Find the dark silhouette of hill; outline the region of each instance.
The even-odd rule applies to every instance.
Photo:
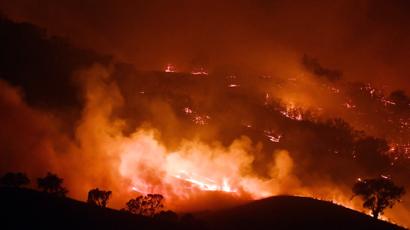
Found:
[[[108,63],[111,58],[92,51],[78,48],[71,45],[62,38],[48,35],[46,31],[29,23],[18,23],[7,19],[0,14],[0,50],[0,78],[4,79],[15,85],[21,86],[27,96],[26,99],[31,104],[47,107],[76,106],[82,101],[76,96],[76,87],[71,78],[74,71],[88,66],[94,63]]]
[[[33,190],[10,188],[0,188],[1,216],[1,229],[205,229],[327,229],[402,229],[397,226],[383,221],[377,220],[358,212],[327,202],[307,198],[287,196],[274,197],[253,202],[234,208],[196,215],[200,221],[192,221],[188,223],[169,221],[149,218],[107,208],[102,208],[68,198],[54,196]]]
[[[82,202],[68,198],[53,196],[49,194],[28,189],[0,188],[1,218],[0,228],[3,229],[158,229],[175,228],[172,223],[152,219],[142,216],[134,215],[121,211],[106,208],[102,208]]]
[[[206,220],[210,229],[404,229],[387,222],[375,219],[367,215],[329,202],[304,197],[284,196],[276,196],[252,202],[241,206],[212,213],[205,214],[201,217]]]

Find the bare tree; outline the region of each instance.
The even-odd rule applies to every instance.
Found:
[[[374,218],[378,218],[379,214],[383,214],[383,210],[388,207],[392,208],[395,203],[399,201],[401,197],[406,193],[404,187],[400,187],[395,185],[389,178],[385,178],[381,177],[381,178],[372,179],[358,180],[354,185],[352,190],[355,196],[359,196],[364,200],[363,207],[370,209]]]

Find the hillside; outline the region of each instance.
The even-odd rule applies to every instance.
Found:
[[[380,220],[376,220],[371,217],[353,210],[327,202],[304,197],[284,196],[278,196],[260,200],[241,206],[230,209],[220,211],[206,215],[202,218],[207,219],[210,229],[225,229],[228,227],[234,229],[402,229],[402,228]]]
[[[165,229],[160,221],[155,222],[148,218],[130,214],[108,208],[104,209],[89,205],[85,203],[68,198],[54,197],[44,193],[32,190],[24,189],[16,189],[2,188],[0,191],[0,196],[2,219],[1,229],[153,229]],[[166,223],[169,228],[169,223]]]
[[[381,221],[376,221],[370,217],[352,210],[329,203],[308,198],[285,196],[274,197],[257,201],[235,208],[202,214],[198,214],[198,218],[203,221],[191,221],[189,226],[181,220],[179,223],[133,215],[112,209],[103,209],[89,205],[85,203],[67,198],[60,198],[32,190],[1,188],[0,193],[2,220],[2,229],[197,229],[205,227],[209,229],[297,229],[301,228],[318,229],[402,229],[391,224]]]

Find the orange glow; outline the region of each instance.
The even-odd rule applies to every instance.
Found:
[[[190,73],[193,75],[208,75],[208,72],[206,71],[201,67],[201,68],[194,70]]]
[[[164,72],[171,73],[172,73],[176,72],[176,68],[171,64],[168,64],[165,68]]]
[[[285,110],[280,111],[281,114],[288,118],[295,120],[303,120],[303,117],[300,109],[295,107],[293,104],[289,104],[291,105],[286,106]]]
[[[364,210],[360,199],[351,199],[354,181],[376,176],[389,177],[408,190],[403,202],[384,214],[410,227],[410,88],[409,79],[410,35],[408,26],[410,1],[319,1],[313,5],[311,1],[218,1],[115,1],[105,0],[83,5],[82,1],[45,1],[41,6],[35,1],[20,0],[0,2],[0,15],[4,50],[0,60],[0,172],[21,171],[27,173],[35,187],[35,179],[50,170],[62,177],[71,197],[83,201],[91,188],[99,188],[113,192],[109,205],[120,210],[129,199],[141,194],[158,193],[165,197],[166,208],[175,211],[187,212],[229,207],[225,203],[234,204],[275,195],[299,195],[330,201],[360,211]]]
[[[131,180],[130,188],[141,193],[159,193],[163,194],[167,197],[191,197],[195,196],[198,190],[207,191],[217,191],[231,193],[235,196],[238,196],[259,198],[274,194],[275,189],[271,189],[274,185],[272,179],[262,180],[252,173],[247,171],[253,161],[253,157],[245,150],[251,147],[250,141],[246,138],[239,139],[232,143],[230,147],[226,149],[221,146],[212,147],[200,142],[185,141],[178,150],[174,152],[168,152],[166,148],[159,142],[155,138],[152,131],[138,131],[131,138],[120,143],[121,148],[119,150],[120,159],[119,172],[122,177],[127,178]],[[283,157],[288,157],[287,153],[281,153]],[[284,171],[283,178],[288,172]],[[278,164],[274,167],[280,167]]]

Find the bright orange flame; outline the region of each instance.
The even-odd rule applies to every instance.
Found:
[[[292,104],[286,106],[285,110],[279,112],[284,116],[294,120],[303,120],[303,117],[301,112],[300,109],[297,108]]]
[[[254,197],[262,197],[273,193],[259,190],[265,186],[260,185],[266,182],[249,172],[253,159],[252,155],[248,153],[246,149],[250,147],[250,141],[246,138],[239,139],[233,142],[231,146],[227,149],[221,146],[212,147],[200,142],[185,141],[177,152],[167,152],[166,148],[159,143],[150,131],[139,131],[129,140],[122,142],[121,154],[120,173],[123,177],[131,179],[131,188],[141,193],[160,193],[166,196],[182,196],[187,197],[194,196],[196,190],[209,191],[218,191],[238,194],[236,195],[248,194]],[[253,187],[252,185],[260,187],[260,188]],[[270,190],[266,186],[265,190]]]
[[[171,64],[168,64],[165,69],[165,72],[170,73],[176,72],[176,68]]]
[[[357,209],[362,205],[348,199],[351,193],[350,188],[342,188],[331,183],[321,180],[311,187],[305,187],[293,173],[294,163],[290,153],[284,150],[274,152],[271,159],[266,161],[268,171],[262,176],[254,171],[254,159],[260,149],[246,137],[242,137],[235,140],[227,147],[218,142],[210,144],[195,139],[182,141],[171,149],[162,142],[155,129],[147,127],[137,129],[129,135],[124,135],[125,120],[113,119],[111,115],[114,110],[122,105],[123,101],[119,88],[105,79],[109,77],[107,70],[97,68],[91,71],[85,76],[86,104],[80,124],[76,131],[76,137],[79,143],[73,146],[73,155],[77,157],[72,160],[71,164],[67,164],[67,172],[73,173],[72,166],[78,166],[78,162],[87,162],[87,167],[77,167],[86,170],[76,173],[80,175],[69,186],[73,195],[80,200],[90,188],[103,185],[113,191],[113,205],[118,208],[123,206],[126,201],[135,196],[134,192],[143,193],[159,193],[165,196],[167,203],[167,208],[177,211],[188,211],[212,208],[211,196],[215,194],[232,197],[237,200],[257,199],[274,195],[285,194],[319,197],[349,207],[353,207]],[[290,105],[282,114],[298,120],[302,118],[302,113],[294,106]],[[270,131],[265,131],[266,137],[275,142],[280,141],[281,134]],[[193,119],[198,115],[203,117],[188,106],[182,109],[186,115]],[[196,206],[193,202],[199,199],[209,199],[200,206]],[[63,158],[59,165],[64,165],[67,160]],[[252,128],[251,124],[245,122],[246,127]]]

